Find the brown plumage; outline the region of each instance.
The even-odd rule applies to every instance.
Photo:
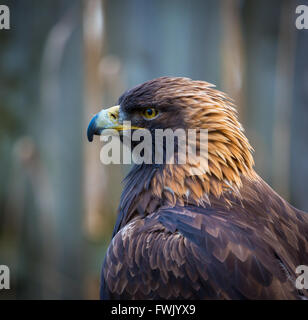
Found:
[[[277,194],[258,176],[253,167],[252,149],[237,118],[236,110],[228,97],[208,83],[184,78],[161,77],[145,83],[125,93],[119,100],[119,123],[124,120],[131,120],[133,125],[150,129],[163,128],[208,129],[208,169],[206,173],[193,176],[189,174],[190,164],[135,165],[126,178],[119,208],[119,214],[111,243],[106,254],[102,272],[101,297],[105,299],[297,299],[308,297],[307,290],[300,291],[295,288],[296,266],[308,264],[308,215],[294,208]],[[155,108],[159,113],[158,117],[149,121],[143,120],[140,114],[147,107]],[[89,127],[88,135],[91,141],[93,134],[100,134],[104,128],[98,128],[95,120]]]

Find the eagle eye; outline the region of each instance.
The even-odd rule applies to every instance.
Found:
[[[157,117],[159,113],[155,108],[148,108],[144,109],[141,113],[141,115],[142,115],[144,119],[149,120],[151,120]]]

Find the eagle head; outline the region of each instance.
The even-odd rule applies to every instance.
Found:
[[[151,187],[157,197],[162,197],[166,190],[180,202],[186,198],[195,199],[199,204],[211,194],[218,197],[225,191],[229,191],[238,194],[241,186],[242,176],[251,177],[254,173],[253,166],[252,149],[238,120],[236,109],[226,94],[215,89],[213,85],[203,81],[194,81],[188,78],[176,77],[161,77],[146,82],[127,91],[119,98],[118,105],[101,111],[93,117],[89,125],[87,133],[89,141],[93,140],[93,135],[100,135],[107,129],[114,129],[120,132],[126,131],[125,121],[131,121],[130,130],[147,129],[154,134],[155,129],[182,129],[186,131],[190,129],[204,129],[208,131],[207,142],[207,170],[201,174],[193,175],[189,174],[191,164],[164,164],[158,168],[155,166],[155,173],[148,176],[152,179],[143,185],[143,191]],[[136,174],[147,168],[143,165],[139,165],[132,171]],[[153,170],[154,166],[147,166],[148,170]],[[200,140],[196,144],[200,149]]]

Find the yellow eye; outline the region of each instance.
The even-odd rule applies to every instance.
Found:
[[[154,108],[148,108],[142,111],[142,115],[144,118],[144,119],[148,120],[153,119],[158,116],[158,111]]]

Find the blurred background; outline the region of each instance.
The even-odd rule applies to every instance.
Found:
[[[0,263],[9,266],[11,273],[11,290],[0,290],[0,299],[98,299],[100,271],[105,251],[110,240],[121,190],[121,181],[128,169],[120,165],[103,166],[98,158],[102,144],[97,138],[91,145],[86,138],[86,129],[91,116],[105,106],[113,106],[124,90],[150,79],[164,75],[189,77],[214,83],[235,100],[248,137],[255,150],[256,167],[259,174],[283,196],[298,208],[308,211],[308,30],[297,30],[295,8],[300,4],[308,5],[308,1],[224,0],[104,0],[2,0],[10,9],[10,30],[0,30]]]

